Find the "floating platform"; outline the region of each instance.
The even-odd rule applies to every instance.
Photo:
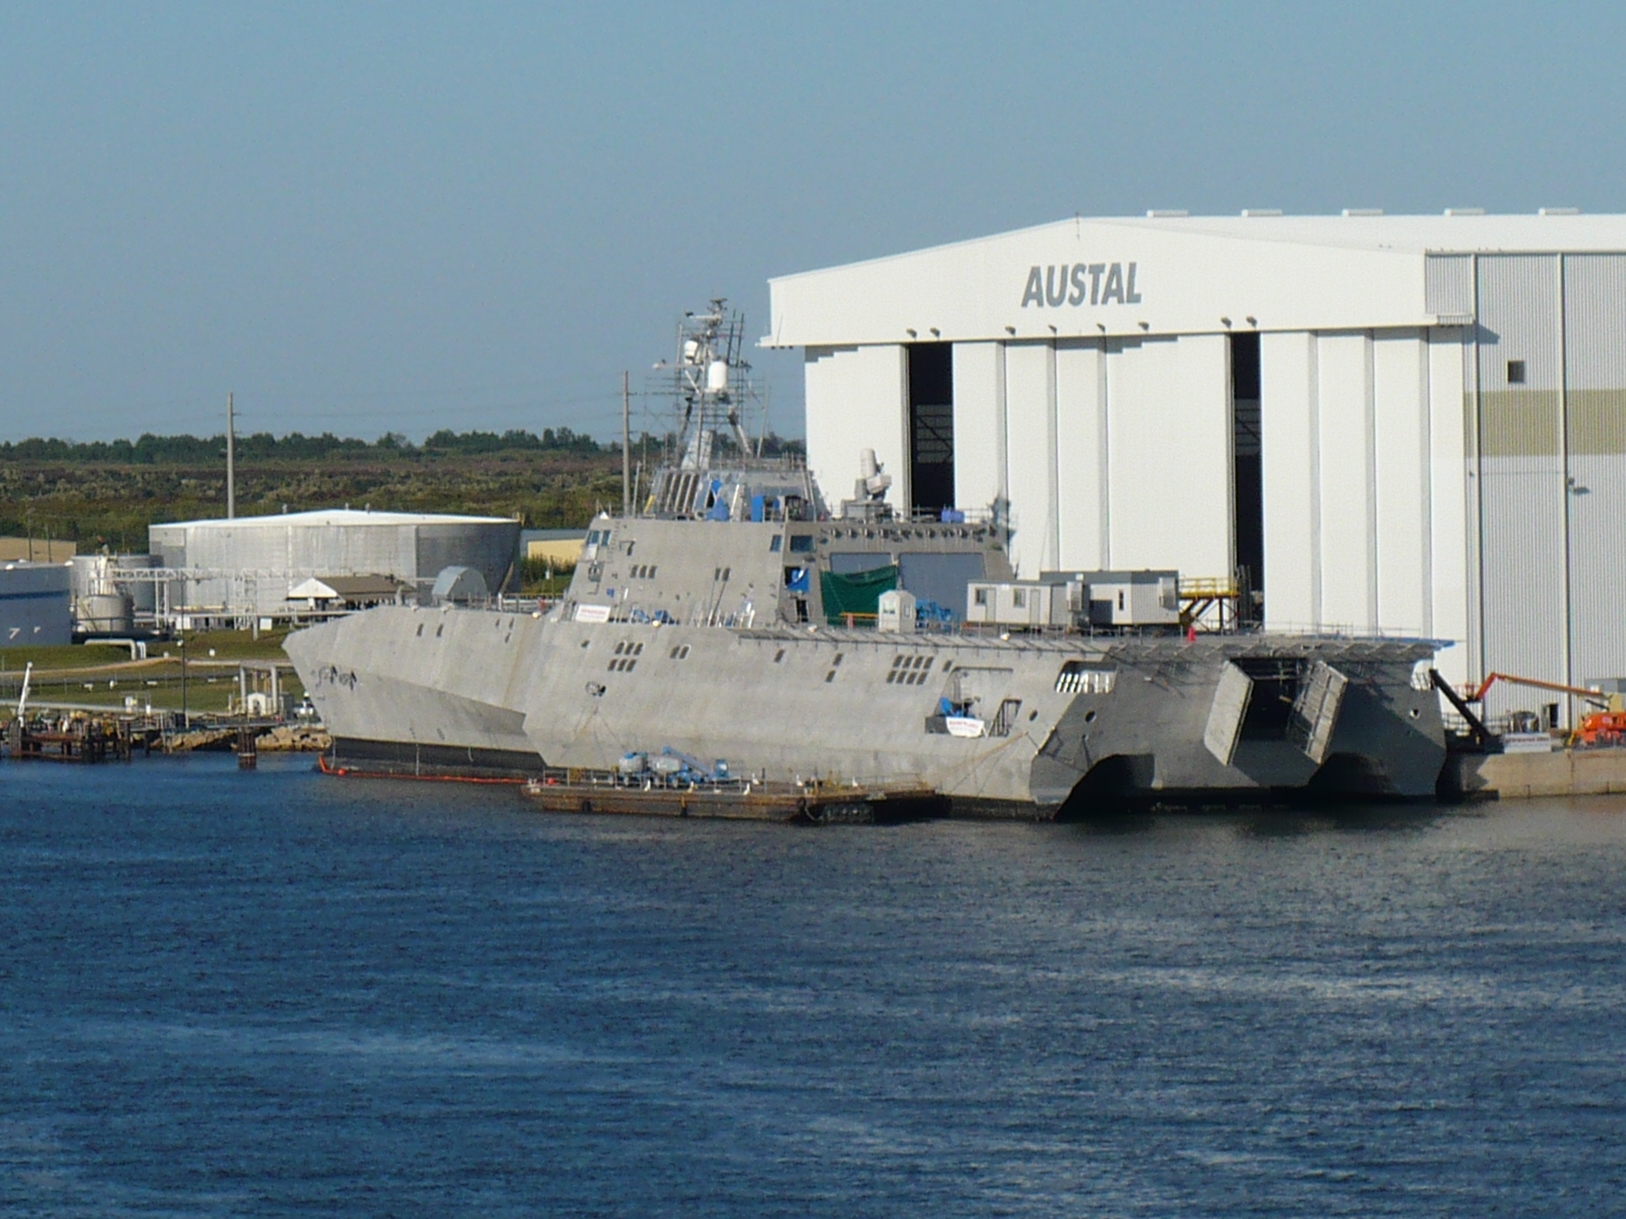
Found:
[[[614,771],[550,770],[526,782],[523,790],[543,811],[559,813],[596,813],[762,820],[810,824],[882,824],[932,819],[948,816],[948,800],[924,784],[911,780],[779,783],[742,779],[665,782],[650,776],[624,776]]]

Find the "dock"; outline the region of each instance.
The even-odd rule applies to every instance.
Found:
[[[75,717],[58,720],[38,719],[27,722],[14,718],[6,729],[7,754],[15,760],[49,761],[82,764],[131,759],[133,735],[129,721],[117,718],[92,718]]]
[[[1549,752],[1455,753],[1448,756],[1441,782],[1442,794],[1460,799],[1519,799],[1549,797],[1626,794],[1626,747],[1555,749]]]
[[[550,769],[524,783],[524,792],[543,812],[620,814],[778,821],[808,824],[879,824],[932,819],[948,815],[948,801],[930,787],[915,779],[773,782],[744,778],[666,782],[650,776],[626,776],[614,771]]]

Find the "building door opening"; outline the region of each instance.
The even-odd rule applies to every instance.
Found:
[[[912,512],[937,515],[944,508],[954,507],[953,391],[952,346],[951,342],[911,344],[907,346],[908,363],[910,458],[909,481]]]
[[[1243,621],[1254,622],[1263,621],[1264,559],[1262,485],[1261,404],[1261,371],[1259,335],[1255,332],[1230,335],[1230,357],[1233,451],[1233,544],[1239,590],[1238,614]]]

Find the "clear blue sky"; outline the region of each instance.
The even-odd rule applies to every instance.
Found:
[[[1375,205],[1396,213],[1465,205],[1520,212],[1546,205],[1625,211],[1626,22],[1617,6],[1342,4],[705,5],[72,3],[0,4],[0,438],[52,434],[84,439],[221,428],[225,391],[235,390],[244,429],[422,436],[433,429],[567,426],[606,437],[618,430],[618,376],[668,355],[677,314],[719,293],[745,308],[753,336],[767,329],[766,278],[1074,215],[1139,213],[1153,206],[1222,214],[1253,205],[1306,213]],[[799,357],[761,353],[781,432],[801,432]]]

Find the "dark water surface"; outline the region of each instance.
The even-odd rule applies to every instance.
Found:
[[[240,776],[224,757],[80,770],[11,765],[0,770],[0,1213],[42,1215],[1096,1215],[1595,1215],[1626,1212],[1626,801],[1512,804],[1475,810],[1159,818],[1092,826],[933,825],[818,829],[633,819],[545,818],[509,789],[328,779],[291,760]]]

